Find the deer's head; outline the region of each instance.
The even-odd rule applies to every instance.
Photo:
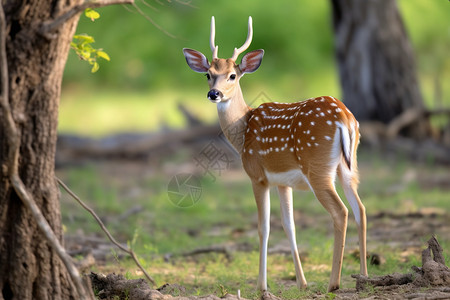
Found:
[[[252,18],[249,16],[248,27],[248,35],[246,41],[239,49],[235,48],[234,52],[232,57],[227,59],[218,58],[218,46],[214,44],[215,36],[215,21],[213,16],[211,22],[210,46],[213,53],[212,61],[210,63],[205,55],[198,51],[192,49],[184,48],[183,53],[190,68],[196,72],[205,73],[207,78],[210,90],[207,95],[208,99],[213,103],[217,103],[231,100],[238,90],[240,91],[239,84],[240,78],[246,73],[251,73],[257,70],[261,64],[264,53],[264,50],[254,50],[244,55],[240,64],[236,63],[238,56],[248,48],[251,42],[253,33],[252,26]]]

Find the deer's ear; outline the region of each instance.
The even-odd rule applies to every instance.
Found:
[[[210,65],[206,57],[200,52],[192,49],[184,48],[183,51],[184,55],[186,59],[187,63],[192,70],[196,72],[203,73],[207,72],[210,67]]]
[[[251,73],[256,71],[259,67],[262,61],[262,59],[264,54],[264,50],[260,49],[261,50],[255,50],[248,53],[243,56],[240,66],[239,67],[243,74],[244,73]]]

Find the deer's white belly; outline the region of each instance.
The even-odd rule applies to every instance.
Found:
[[[305,175],[298,169],[294,169],[284,172],[271,172],[265,171],[265,173],[270,185],[278,185],[289,186],[295,189],[299,189],[304,190],[310,188],[309,182]]]

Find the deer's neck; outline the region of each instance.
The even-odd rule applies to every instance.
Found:
[[[251,109],[245,102],[240,87],[237,87],[236,93],[234,97],[227,101],[218,103],[217,107],[218,111],[219,120],[221,128],[224,134],[228,140],[240,155],[242,154],[244,143],[244,138],[246,131],[247,127],[247,123],[250,116]]]

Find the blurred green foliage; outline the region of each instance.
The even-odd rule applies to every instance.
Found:
[[[81,63],[74,52],[70,53],[64,76],[63,105],[66,98],[89,99],[79,108],[87,110],[96,97],[88,97],[84,91],[95,90],[96,96],[103,91],[140,94],[148,94],[141,99],[143,103],[182,100],[188,102],[194,110],[205,106],[206,80],[199,74],[193,73],[186,64],[181,49],[187,47],[202,51],[209,59],[211,55],[209,44],[210,19],[213,14],[216,19],[216,42],[219,46],[219,57],[230,57],[233,49],[243,43],[247,34],[247,20],[249,15],[253,16],[254,36],[249,50],[263,48],[266,52],[261,69],[241,81],[245,95],[251,98],[262,91],[275,101],[299,101],[313,96],[328,95],[341,96],[333,48],[334,39],[331,23],[330,1],[317,0],[289,1],[285,0],[261,2],[256,0],[240,1],[217,1],[193,0],[186,4],[176,1],[136,0],[136,5],[144,12],[145,18],[132,6],[114,6],[97,9],[101,16],[94,23],[84,16],[80,20],[76,34],[87,34],[96,38],[93,47],[106,49],[112,61],[103,63],[100,70],[94,75],[90,74],[89,67]],[[450,86],[443,84],[450,80],[450,57],[446,54],[450,48],[450,3],[446,1],[400,0],[399,6],[417,55],[417,62],[422,90],[428,106],[435,106],[434,98],[440,98],[449,103]],[[166,90],[170,95],[162,98],[152,97],[155,93],[159,95]],[[71,127],[63,121],[63,130]],[[119,101],[126,101],[126,97],[121,96]],[[149,19],[162,28],[158,29]],[[187,99],[187,94],[196,97]]]

